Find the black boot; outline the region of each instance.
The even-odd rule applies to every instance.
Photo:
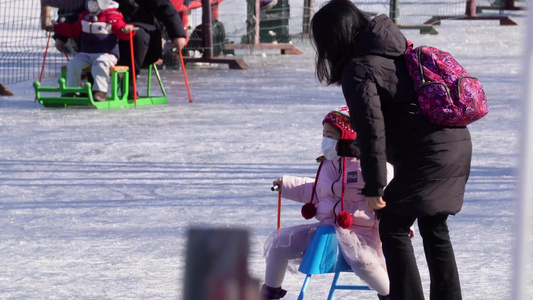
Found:
[[[274,300],[282,298],[286,295],[287,291],[282,289],[281,287],[275,288],[264,285],[263,285],[261,289],[261,295],[263,300]]]
[[[378,299],[381,300],[390,300],[390,296],[389,295],[383,296],[378,294]]]

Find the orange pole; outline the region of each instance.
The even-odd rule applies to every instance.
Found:
[[[277,230],[280,230],[280,223],[281,207],[281,189],[278,193],[278,211],[277,226]]]
[[[45,65],[45,63],[49,46],[50,38],[51,40],[51,35],[52,31],[49,31],[48,40],[47,38],[47,43],[44,55],[43,60],[42,66],[39,79],[39,82],[41,82]]]
[[[184,78],[186,85],[188,93],[189,98],[189,102],[191,103],[193,102],[192,99],[189,86],[187,77],[186,72],[185,66],[183,58],[181,51],[182,50],[178,50],[182,67],[184,76]]]
[[[130,53],[131,57],[132,73],[133,83],[134,103],[136,107],[137,101],[137,92],[136,81],[135,62],[133,44],[133,36],[132,31],[129,32],[130,44]]]
[[[47,38],[47,43],[44,55],[43,60],[42,66],[39,78],[39,82],[41,82],[42,81],[43,73],[45,65],[45,63],[49,46],[49,44],[51,37],[52,31],[49,31],[48,40]],[[35,101],[37,101],[37,97],[36,96]]]

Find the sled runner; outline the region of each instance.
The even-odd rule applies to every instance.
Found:
[[[110,92],[107,96],[106,101],[99,102],[94,100],[92,90],[92,86],[90,82],[85,83],[83,87],[66,87],[66,66],[62,67],[61,74],[59,81],[59,87],[43,87],[39,81],[35,81],[33,85],[35,90],[37,101],[46,107],[86,106],[92,106],[96,108],[105,108],[124,107],[140,105],[145,105],[162,104],[167,103],[167,96],[161,78],[155,65],[150,65],[148,72],[148,80],[147,84],[146,95],[139,95],[135,102],[133,98],[128,96],[134,91],[130,91],[129,76],[129,68],[126,66],[114,66],[110,68]],[[151,85],[152,70],[157,78],[162,94],[161,96],[152,96]],[[43,96],[44,93],[54,93],[57,95],[49,96]],[[84,72],[90,72],[90,68],[85,68]]]

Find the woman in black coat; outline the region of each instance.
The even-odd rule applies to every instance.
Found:
[[[133,39],[136,74],[139,74],[139,69],[147,66],[155,62],[162,57],[162,31],[161,24],[163,25],[176,51],[180,51],[186,45],[186,33],[179,15],[172,3],[168,0],[113,0],[119,3],[119,11],[122,12],[125,21],[134,25],[139,28]],[[117,64],[131,66],[130,41],[119,41],[119,45],[121,57]]]
[[[411,103],[416,103],[416,97],[412,81],[408,73],[403,55],[406,49],[406,39],[391,19],[384,15],[372,16],[360,10],[348,0],[332,0],[315,14],[312,21],[313,40],[317,53],[316,72],[319,80],[328,84],[341,85],[351,116],[352,125],[357,133],[357,144],[360,148],[363,177],[366,183],[364,193],[368,205],[374,208],[380,219],[380,234],[391,285],[390,294],[393,300],[400,299],[413,300],[424,299],[421,281],[409,235],[409,228],[417,219],[431,278],[430,299],[462,299],[456,263],[447,225],[447,217],[460,211],[469,174],[472,151],[470,134],[466,127],[445,127],[433,124],[410,111]],[[394,166],[395,176],[386,189],[386,161]]]

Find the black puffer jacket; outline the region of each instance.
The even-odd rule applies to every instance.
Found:
[[[144,28],[149,32],[153,31],[157,25],[156,19],[163,24],[168,34],[170,39],[181,37],[187,37],[178,13],[172,3],[168,0],[113,0],[119,3],[119,9],[123,14],[125,21]]]
[[[343,70],[342,89],[351,113],[352,125],[358,134],[357,141],[361,151],[361,159],[363,175],[366,185],[363,193],[367,196],[382,196],[388,205],[377,214],[392,213],[402,215],[419,216],[441,214],[455,214],[461,209],[467,180],[469,175],[472,149],[469,131],[466,127],[456,128],[448,128],[432,124],[423,118],[409,113],[409,103],[417,101],[412,81],[406,69],[403,54],[406,49],[406,39],[396,25],[386,15],[379,15],[372,20],[370,28],[356,39],[360,47],[356,56]],[[394,165],[395,175],[385,191],[387,161]]]

